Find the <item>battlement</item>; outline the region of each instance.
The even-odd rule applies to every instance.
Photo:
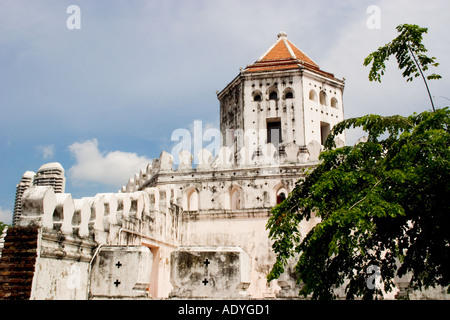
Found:
[[[142,191],[127,193],[100,193],[92,197],[73,199],[71,194],[57,194],[52,187],[34,186],[25,191],[22,200],[23,212],[16,226],[22,227],[35,226],[65,235],[77,238],[93,238],[97,243],[118,244],[127,240],[123,237],[125,233],[134,234],[138,233],[156,241],[163,239],[169,239],[175,243],[179,240],[179,234],[168,234],[172,228],[162,228],[154,224],[160,221],[164,227],[166,223],[158,215],[180,214],[175,207],[159,206],[158,199],[151,203],[149,193]],[[167,209],[162,213],[154,208]]]
[[[300,146],[292,142],[282,146],[278,149],[271,143],[265,144],[257,147],[246,145],[237,151],[235,151],[235,145],[221,147],[217,153],[215,158],[208,149],[202,149],[197,153],[198,163],[194,165],[193,161],[194,157],[189,151],[183,150],[178,154],[179,163],[175,167],[173,155],[165,151],[162,152],[159,158],[154,159],[153,162],[129,179],[126,185],[121,188],[120,192],[123,193],[135,192],[155,185],[160,175],[169,174],[175,175],[171,181],[176,181],[190,175],[194,174],[198,181],[198,174],[203,177],[212,176],[219,171],[224,173],[228,171],[245,170],[251,170],[257,168],[273,168],[290,167],[294,166],[298,167],[302,166],[306,167],[318,165],[319,157],[322,147],[320,143],[315,140],[311,140],[307,146]],[[336,142],[338,146],[343,146],[343,141],[337,137]]]
[[[283,154],[276,149],[273,144],[267,144],[259,148],[242,148],[237,152],[233,152],[233,147],[222,147],[214,159],[210,150],[202,149],[198,152],[199,163],[194,167],[192,154],[184,150],[179,153],[179,165],[174,170],[173,155],[163,151],[159,157],[129,180],[119,193],[99,193],[94,196],[75,199],[68,193],[56,193],[52,186],[33,186],[24,191],[22,199],[22,214],[17,223],[18,227],[35,226],[80,238],[93,238],[97,243],[124,244],[123,234],[125,229],[143,235],[156,241],[171,241],[174,246],[181,241],[179,231],[174,231],[173,225],[180,224],[182,212],[204,212],[211,216],[215,212],[220,215],[225,209],[235,212],[262,209],[265,213],[276,204],[276,193],[282,187],[286,196],[298,179],[302,177],[317,164],[320,151],[320,144],[313,140],[304,148],[292,143],[285,146]]]

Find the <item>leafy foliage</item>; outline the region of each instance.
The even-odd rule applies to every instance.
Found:
[[[305,283],[300,293],[318,299],[334,298],[333,289],[344,284],[347,298],[351,299],[356,297],[373,298],[380,289],[370,290],[367,285],[367,268],[371,265],[379,266],[385,291],[391,291],[396,273],[400,276],[412,271],[411,285],[416,288],[450,285],[450,220],[449,216],[450,160],[449,108],[426,112],[408,117],[368,115],[343,121],[333,128],[326,142],[326,150],[321,153],[321,163],[304,181],[299,181],[287,199],[272,210],[273,214],[267,224],[270,238],[274,240],[273,248],[277,255],[276,261],[268,276],[268,280],[276,279],[283,272],[289,258],[299,254],[296,270],[299,282]],[[362,127],[368,134],[368,141],[352,147],[333,149],[335,136],[352,127]],[[304,237],[300,232],[300,224],[315,215],[321,219]]]
[[[296,271],[298,275],[298,281],[304,284],[300,293],[321,299],[335,298],[334,288],[344,286],[348,299],[362,296],[369,299],[380,293],[380,289],[367,286],[367,270],[376,265],[380,271],[385,291],[389,292],[393,287],[393,277],[412,273],[410,284],[414,289],[438,285],[450,288],[450,249],[449,180],[450,164],[449,108],[436,111],[422,70],[427,71],[429,66],[438,66],[434,58],[425,56],[426,49],[422,42],[422,35],[428,30],[415,25],[404,24],[398,26],[399,36],[367,57],[364,62],[365,67],[372,64],[368,80],[381,82],[381,77],[385,71],[385,62],[394,54],[407,82],[422,74],[434,112],[425,112],[407,117],[397,116],[386,117],[371,115],[345,120],[334,127],[325,144],[326,150],[319,155],[322,161],[310,175],[299,182],[286,200],[274,208],[266,227],[272,240],[277,259],[267,277],[269,281],[278,278],[287,264],[289,258],[299,255]],[[334,138],[346,129],[360,127],[369,134],[367,142],[335,149]],[[300,231],[300,226],[314,216],[321,220],[304,237]],[[431,74],[426,79],[440,79],[441,75]]]
[[[3,230],[5,227],[6,226],[10,227],[10,226],[0,221],[0,236],[2,234]]]
[[[416,25],[404,24],[396,28],[400,35],[389,43],[369,55],[364,61],[364,66],[372,65],[369,75],[369,80],[381,82],[381,76],[384,75],[386,66],[385,63],[391,55],[395,55],[399,68],[403,71],[402,75],[409,81],[412,81],[414,77],[418,77],[421,71],[419,67],[424,71],[428,70],[429,66],[437,67],[439,64],[435,61],[436,57],[429,57],[424,54],[427,50],[422,43],[423,34],[428,32],[428,28],[422,28]],[[442,78],[437,74],[432,74],[427,76],[428,80]]]

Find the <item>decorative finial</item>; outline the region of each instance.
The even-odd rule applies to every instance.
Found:
[[[283,37],[287,37],[287,36],[286,32],[282,31],[280,31],[277,36],[278,38]]]

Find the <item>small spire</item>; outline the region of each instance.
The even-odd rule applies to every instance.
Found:
[[[283,37],[287,37],[287,36],[286,32],[282,31],[280,31],[277,36],[278,38]]]

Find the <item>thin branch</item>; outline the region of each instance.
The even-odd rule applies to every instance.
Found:
[[[415,63],[418,68],[423,79],[429,96],[431,103],[433,111],[434,113],[435,111],[435,109],[432,97],[430,93],[430,91],[425,77],[424,76],[422,71],[416,59],[414,54],[409,45],[407,45],[408,48],[413,58]]]
[[[354,207],[360,203],[365,200],[368,195],[382,180],[378,180],[376,183],[367,194],[363,198],[358,201],[347,210],[349,211],[354,208]]]

